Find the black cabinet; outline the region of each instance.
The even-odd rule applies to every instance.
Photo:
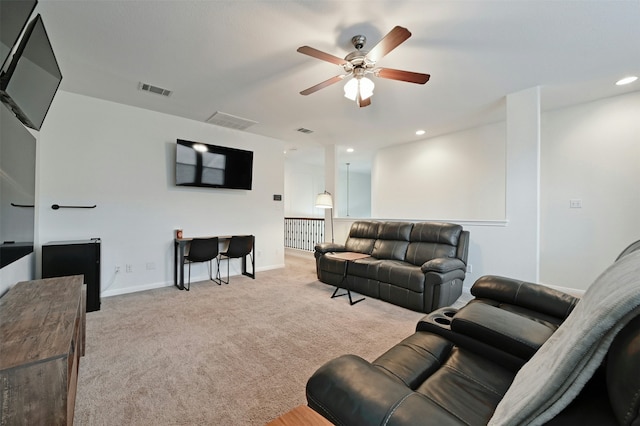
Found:
[[[100,309],[100,239],[96,238],[91,240],[71,241],[64,241],[50,242],[42,246],[42,278],[49,278],[73,275],[84,275],[84,282],[87,286],[86,312],[96,311]]]

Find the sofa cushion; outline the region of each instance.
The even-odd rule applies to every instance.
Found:
[[[406,262],[395,260],[383,260],[378,266],[378,280],[382,282],[391,284],[395,286],[410,290],[414,292],[420,293],[424,292],[425,274],[421,272],[421,268]]]
[[[399,260],[404,261],[408,245],[408,241],[385,240],[379,239],[375,241],[373,250],[370,256],[380,259],[384,259]]]
[[[512,371],[503,368],[490,360],[458,347],[454,347],[450,355],[439,369],[424,382],[416,391],[421,394],[461,420],[459,424],[487,424],[492,415],[493,411],[504,395],[512,382],[514,374]]]
[[[379,224],[377,239],[392,240],[409,241],[411,232],[413,228],[414,224],[409,222],[384,222]]]
[[[350,262],[348,266],[348,275],[358,277],[373,279],[377,280],[378,276],[378,267],[382,261],[373,257],[369,257],[361,259]]]
[[[307,382],[306,393],[309,406],[336,425],[414,425],[418,424],[441,425],[484,425],[489,421],[495,407],[505,393],[515,373],[489,360],[457,346],[439,336],[424,332],[417,332],[383,355],[371,364],[356,355],[344,355],[330,361],[318,369]]]
[[[450,223],[428,222],[414,223],[410,237],[410,241],[423,242],[430,242],[457,246],[461,231],[463,226]]]
[[[362,253],[371,254],[378,235],[378,228],[380,224],[379,222],[371,221],[357,221],[352,224],[349,235],[345,243],[345,247],[346,251],[358,252]]]
[[[434,334],[423,332],[418,332],[409,336],[376,359],[372,364],[382,369],[394,377],[400,380],[407,386],[413,390],[417,389],[424,381],[440,367],[453,348],[453,344],[447,340]]]
[[[456,224],[432,222],[414,223],[410,237],[410,242],[407,249],[405,260],[415,265],[420,265],[432,259],[437,258],[456,257],[457,247],[462,230],[462,226]]]
[[[410,235],[413,224],[406,222],[384,222],[379,225],[378,232],[378,238],[375,243],[371,255],[379,259],[383,259],[404,260],[409,242]]]

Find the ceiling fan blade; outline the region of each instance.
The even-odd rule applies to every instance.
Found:
[[[404,27],[396,26],[381,40],[369,52],[366,56],[372,61],[376,62],[386,55],[410,37],[411,33]]]
[[[333,84],[338,82],[345,78],[346,75],[338,75],[331,78],[313,86],[306,89],[300,92],[301,95],[308,95]]]
[[[383,78],[408,82],[420,84],[425,84],[430,78],[430,74],[425,74],[386,68],[379,68],[374,71],[374,75]]]
[[[303,46],[299,48],[298,47],[297,52],[305,54],[318,59],[322,60],[339,65],[343,65],[349,63],[343,59],[333,55],[329,54],[308,46]]]
[[[368,106],[371,104],[371,97],[369,97],[365,99],[362,99],[359,94],[357,97],[357,103],[360,108]]]

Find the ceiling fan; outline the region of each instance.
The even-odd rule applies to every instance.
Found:
[[[301,91],[300,95],[308,95],[342,80],[348,77],[353,77],[344,85],[345,97],[355,101],[359,107],[365,107],[371,104],[371,96],[373,95],[374,83],[365,76],[372,74],[377,77],[420,84],[425,84],[430,78],[430,74],[425,74],[387,68],[375,67],[378,61],[410,37],[411,33],[404,27],[396,26],[385,36],[368,52],[362,50],[366,42],[366,37],[362,35],[357,35],[350,39],[356,50],[350,53],[343,59],[308,46],[303,46],[297,49],[298,52],[329,62],[342,66],[346,74],[341,74]]]

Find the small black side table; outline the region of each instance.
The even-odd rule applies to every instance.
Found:
[[[67,241],[59,241],[49,242],[42,246],[42,278],[47,278],[77,275],[84,274],[84,282],[87,287],[86,312],[96,311],[100,310],[101,298],[101,284],[100,286],[101,272],[100,262],[101,242],[100,238],[93,238],[89,240]]]
[[[350,290],[345,283],[348,271],[349,264],[353,261],[364,258],[369,257],[369,255],[361,253],[355,252],[334,252],[326,254],[327,256],[342,260],[344,261],[344,266],[343,275],[341,283],[346,291],[346,293],[338,294],[337,293],[341,286],[337,286],[333,293],[331,297],[332,298],[348,295],[350,305],[353,305],[366,299],[363,297],[357,300],[353,301]]]

